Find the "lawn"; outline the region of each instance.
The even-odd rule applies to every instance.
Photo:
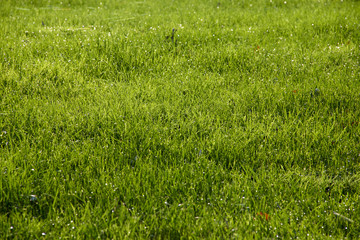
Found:
[[[195,0],[172,1],[78,0],[0,0],[0,237],[7,239],[318,239],[360,239],[360,3],[355,0]]]

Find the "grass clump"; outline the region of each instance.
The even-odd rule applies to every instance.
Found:
[[[339,1],[184,1],[167,3],[155,0],[139,2],[113,1],[26,1],[4,0],[0,7],[0,223],[0,235],[6,238],[151,238],[160,239],[205,238],[257,239],[270,238],[359,238],[360,151],[359,146],[360,73],[359,68],[360,44],[359,1]]]

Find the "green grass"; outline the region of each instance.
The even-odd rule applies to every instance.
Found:
[[[1,0],[0,9],[0,236],[10,239],[127,239],[265,239],[324,239],[360,239],[360,2],[355,0],[223,1],[121,1],[41,0],[27,1]]]

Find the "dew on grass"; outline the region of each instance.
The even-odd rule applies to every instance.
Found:
[[[37,201],[37,196],[35,195],[30,195],[30,201],[33,202]]]

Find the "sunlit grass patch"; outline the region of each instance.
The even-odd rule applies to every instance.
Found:
[[[133,2],[121,1],[40,1],[26,2],[6,0],[0,6],[0,235],[9,238],[153,238],[158,239],[201,238],[261,239],[266,238],[360,238],[358,208],[360,159],[359,140],[360,106],[359,65],[360,61],[359,20],[360,4],[356,1],[186,1],[166,3],[158,0]]]

